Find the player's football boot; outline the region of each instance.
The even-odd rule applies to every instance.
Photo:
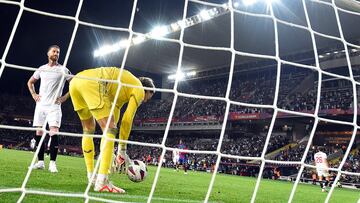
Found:
[[[34,164],[32,168],[34,169],[38,169],[42,170],[45,169],[45,165],[43,161],[39,162],[36,162],[38,163]]]
[[[107,178],[103,183],[99,183],[99,181],[96,182],[94,189],[94,191],[99,192],[105,192],[114,193],[118,193],[122,194],[125,193],[125,190],[121,188],[117,187],[111,183]]]
[[[57,166],[56,168],[56,163],[54,162],[50,162],[48,170],[52,173],[58,173]]]

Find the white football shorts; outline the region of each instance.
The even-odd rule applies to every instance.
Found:
[[[33,122],[33,126],[42,126],[45,124],[46,118],[50,127],[59,127],[60,129],[61,123],[62,113],[60,105],[54,105],[48,106],[36,105]]]
[[[317,173],[319,177],[320,176],[327,177],[331,175],[329,173],[328,170],[324,169],[317,169]]]
[[[179,156],[175,156],[174,158],[173,156],[173,163],[175,163],[179,162]]]

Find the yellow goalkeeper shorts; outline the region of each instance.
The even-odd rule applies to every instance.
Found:
[[[109,117],[111,109],[111,102],[109,97],[106,93],[106,85],[104,82],[93,80],[75,77],[70,81],[69,90],[74,109],[78,114],[81,120],[86,120],[93,117],[97,120],[107,117]],[[91,71],[94,69],[90,69],[81,72],[76,75],[77,76],[91,78],[100,78],[95,71]]]

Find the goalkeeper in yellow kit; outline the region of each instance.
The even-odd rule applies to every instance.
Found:
[[[150,100],[154,93],[154,84],[151,78],[143,77],[137,78],[127,70],[123,70],[120,79],[122,85],[118,97],[116,101],[114,101],[118,87],[118,83],[115,83],[120,73],[120,69],[115,67],[102,67],[98,68],[85,70],[77,74],[70,82],[69,90],[75,111],[77,112],[82,124],[84,135],[82,139],[82,148],[87,169],[87,173],[89,182],[94,171],[94,158],[95,152],[93,138],[85,135],[94,134],[95,128],[95,119],[100,126],[104,130],[111,111],[112,104],[115,102],[115,109],[110,119],[110,124],[105,137],[115,139],[118,132],[117,125],[120,115],[120,110],[123,105],[127,103],[127,107],[122,117],[119,135],[121,140],[128,140],[131,129],[134,116],[138,107],[144,102]],[[108,179],[109,169],[111,165],[114,148],[114,141],[102,138],[101,145],[102,152],[100,166],[95,183],[94,190],[102,192],[125,193],[124,190],[113,185]],[[120,151],[116,161],[129,163],[129,158],[126,153],[126,143],[120,142]],[[145,90],[143,87],[153,88],[150,90]],[[101,79],[106,81],[93,80],[95,79]],[[114,82],[108,81],[113,79]],[[127,84],[132,86],[125,86]]]

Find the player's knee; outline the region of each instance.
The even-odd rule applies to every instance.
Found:
[[[101,142],[101,148],[104,146],[102,145],[106,143],[106,147],[110,147],[114,146],[114,140],[116,135],[118,131],[117,128],[109,128],[106,134],[105,139],[103,138]]]
[[[43,135],[43,131],[41,130],[37,130],[36,133],[37,136],[42,136]]]
[[[108,138],[108,142],[109,141],[113,143],[115,141],[111,139],[115,139],[116,136],[118,132],[118,129],[116,128],[109,128],[106,134],[106,138]]]
[[[105,130],[108,119],[108,117],[100,119],[99,118],[98,123],[99,125],[103,131]],[[112,129],[116,129],[116,125],[114,121],[114,117],[112,116],[110,120],[109,126],[109,130]]]
[[[95,133],[95,128],[83,128],[83,134],[86,134],[91,135]]]
[[[58,128],[50,128],[50,130],[49,135],[52,136],[57,135],[57,134],[59,130]]]
[[[116,128],[109,128],[107,132],[109,132],[107,134],[113,135],[117,135],[118,131],[118,129]]]

